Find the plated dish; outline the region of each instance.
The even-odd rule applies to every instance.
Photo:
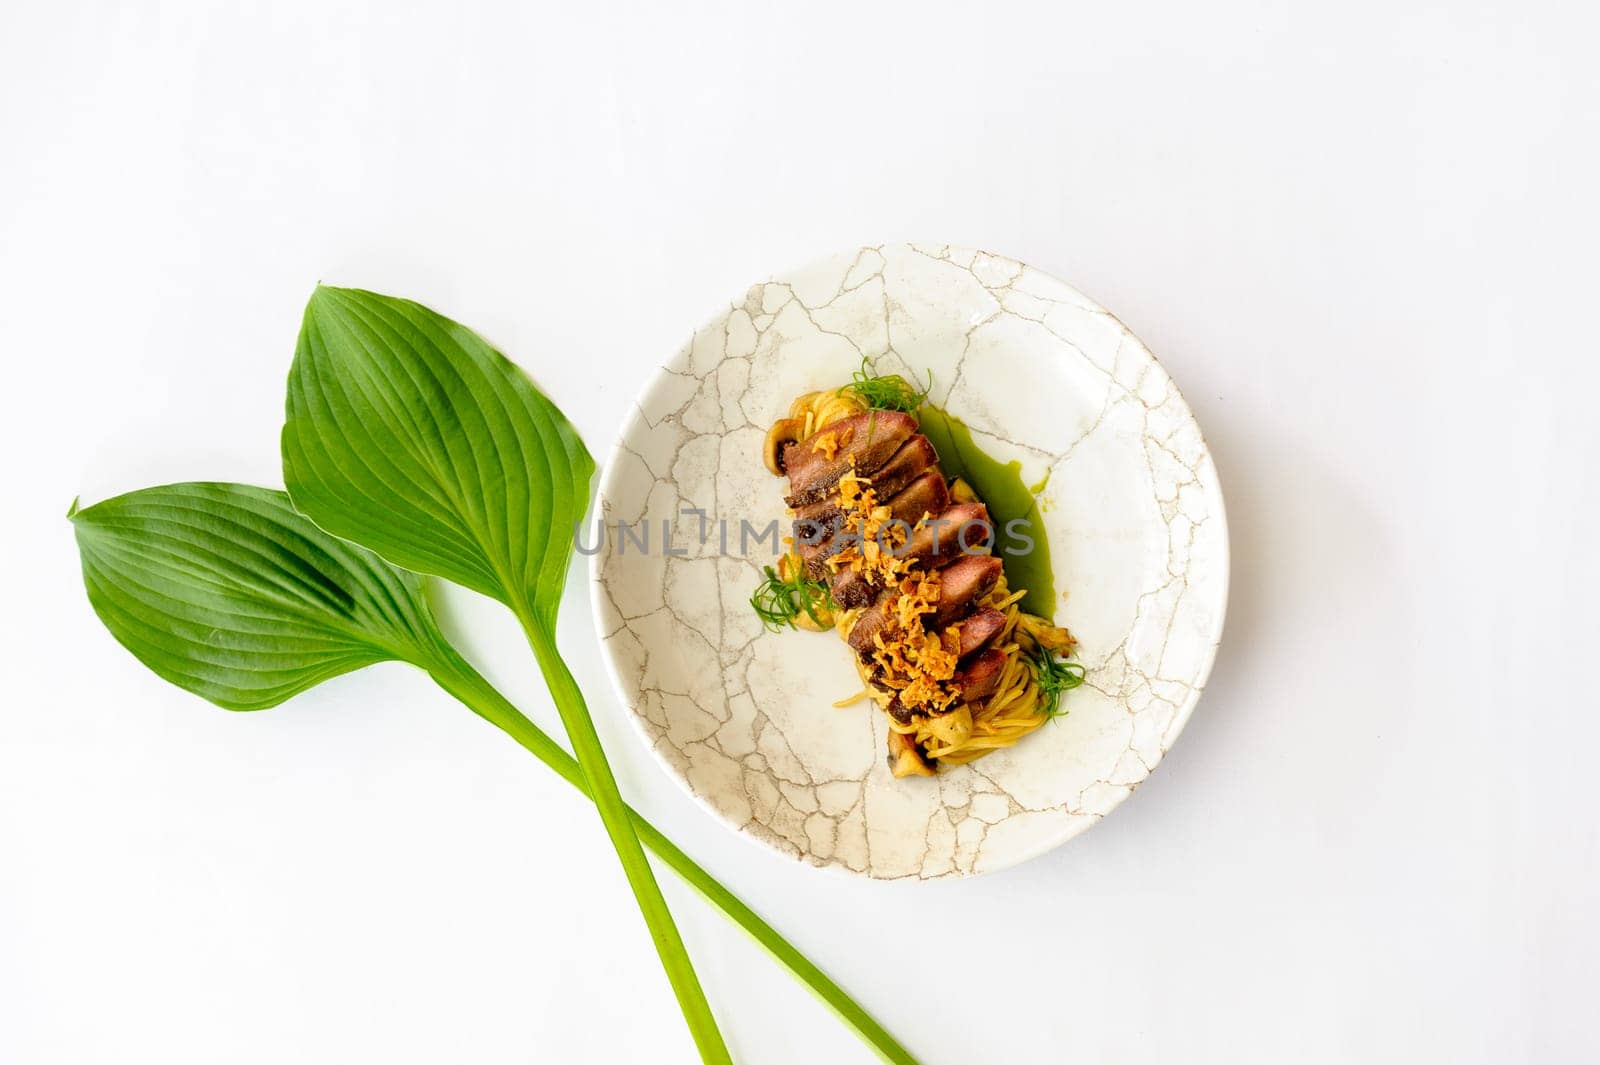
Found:
[[[752,598],[752,606],[774,632],[785,626],[838,632],[848,646],[864,688],[834,706],[870,701],[887,715],[887,765],[893,777],[934,776],[935,767],[962,765],[1014,744],[1059,713],[1062,690],[1082,684],[1082,667],[1063,659],[1075,646],[1070,631],[1020,607],[1028,589],[1010,587],[1004,563],[1049,551],[1041,530],[1025,515],[1004,516],[1003,529],[1020,542],[998,544],[996,520],[976,487],[958,472],[948,471],[918,418],[934,382],[920,390],[900,374],[880,374],[867,357],[851,382],[799,396],[763,439],[762,458],[769,472],[789,480],[790,544]],[[956,424],[948,413],[929,408],[946,426]],[[960,462],[961,452],[947,444],[952,461]]]
[[[605,531],[589,530],[579,548],[592,553],[593,599],[606,660],[621,697],[664,766],[699,802],[740,832],[806,862],[882,878],[962,876],[1006,867],[1048,850],[1099,821],[1146,778],[1186,723],[1207,677],[1224,620],[1228,541],[1216,473],[1192,414],[1155,359],[1116,318],[1062,282],[1001,256],[949,247],[866,247],[755,286],[695,334],[646,386],[604,469],[598,514]],[[905,433],[884,464],[919,433],[931,446],[902,456],[893,476],[910,478],[891,493],[880,479],[876,508],[920,485],[900,509],[913,537],[928,513],[981,504],[997,544],[922,572],[942,574],[960,562],[962,617],[928,611],[940,649],[954,624],[954,669],[924,685],[945,711],[897,722],[890,707],[904,689],[862,678],[859,658],[832,636],[797,633],[752,609],[752,590],[795,579],[785,509],[844,507],[838,476],[820,496],[769,470],[770,434],[800,406],[817,406],[863,372],[927,393],[913,411],[878,411],[875,426]],[[1040,686],[1039,651],[1081,685],[1063,692],[1052,714],[1031,713],[1012,743],[970,746],[993,694]],[[1027,516],[1048,548],[992,571],[1013,514]],[[837,562],[825,579],[853,633],[883,587],[841,588]],[[973,697],[983,685],[949,683],[991,649],[1005,659],[993,691]],[[887,757],[892,735],[910,736],[932,776]],[[970,629],[996,626],[991,608],[1005,618],[984,642]],[[865,688],[871,703],[832,705]]]

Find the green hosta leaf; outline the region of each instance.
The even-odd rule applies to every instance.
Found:
[[[423,599],[417,578],[390,566],[371,552],[333,538],[292,509],[285,493],[236,484],[192,483],[136,491],[69,513],[80,548],[85,582],[93,608],[118,640],[161,677],[226,708],[242,710],[271,707],[327,678],[379,661],[402,658],[427,668],[437,682],[477,713],[502,728],[572,785],[588,792],[579,764],[511,705],[444,642]],[[916,1060],[831,979],[749,908],[637,813],[626,813],[645,842],[676,872],[758,941],[852,1026],[886,1061],[914,1065]]]
[[[534,617],[551,630],[573,547],[572,530],[586,509],[594,463],[571,424],[517,367],[470,330],[415,303],[360,290],[318,287],[307,308],[290,377],[282,445],[286,482],[296,505],[326,530],[369,547],[401,567],[447,578],[505,602],[524,618]]]
[[[581,692],[555,647],[554,629],[576,524],[586,508],[594,463],[570,423],[519,369],[470,330],[417,304],[364,291],[318,287],[308,304],[290,376],[282,447],[286,485],[296,506],[322,528],[372,549],[398,566],[441,576],[505,602],[519,618],[529,638],[600,816],[607,828],[704,1061],[716,1065],[732,1063],[612,775]]]
[[[499,694],[442,640],[415,578],[363,549],[333,538],[291,508],[286,493],[236,484],[190,483],[136,491],[69,513],[80,548],[85,582],[93,608],[118,640],[159,676],[230,710],[268,708],[332,676],[380,661],[401,659],[423,666],[443,688],[486,719],[503,729],[569,783],[587,793],[587,784],[578,763]],[[631,809],[627,815],[645,843],[690,884],[757,940],[854,1028],[887,1062],[915,1065],[915,1060],[867,1012],[755,912]]]
[[[427,661],[439,654],[444,642],[422,597],[419,578],[396,570],[370,552],[327,535],[292,508],[286,493],[236,484],[186,483],[131,492],[70,513],[81,555],[84,580],[93,608],[118,641],[161,677],[230,710],[269,708],[331,677],[385,660]]]

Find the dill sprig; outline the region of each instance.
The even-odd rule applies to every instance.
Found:
[[[1083,684],[1086,678],[1085,668],[1079,663],[1058,659],[1048,648],[1038,647],[1030,657],[1040,691],[1038,711],[1049,718],[1064,716],[1068,712],[1060,707],[1062,694]]]
[[[920,389],[900,374],[878,374],[870,358],[863,356],[861,367],[853,374],[851,384],[840,389],[840,395],[848,390],[854,392],[870,410],[888,410],[912,413],[926,401],[933,384],[932,370],[928,370],[928,386]]]
[[[827,582],[807,578],[800,566],[793,566],[793,577],[785,578],[772,566],[765,566],[764,570],[765,578],[750,597],[750,604],[767,629],[774,632],[795,627],[795,619],[803,613],[821,628],[830,628],[831,621],[819,616],[819,610],[832,610],[838,608]]]

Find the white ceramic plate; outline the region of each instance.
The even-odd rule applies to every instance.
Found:
[[[619,693],[665,766],[707,809],[738,830],[810,863],[886,878],[958,876],[1009,867],[1056,846],[1097,822],[1144,781],[1183,728],[1208,675],[1223,626],[1229,549],[1217,475],[1194,417],[1154,357],[1116,318],[1062,282],[1002,256],[947,247],[888,246],[859,249],[755,287],[697,333],[646,386],[606,466],[599,495],[606,543],[593,557],[593,599],[606,656]],[[1060,598],[1057,619],[1076,635],[1088,683],[1064,697],[1069,714],[1009,748],[931,779],[894,780],[884,762],[886,723],[869,703],[838,710],[830,704],[861,685],[835,633],[765,632],[747,602],[774,544],[741,539],[741,520],[760,531],[783,512],[784,480],[769,475],[759,457],[765,431],[799,393],[846,382],[867,354],[881,370],[934,376],[933,401],[965,420],[992,456],[1021,459],[1028,484],[1051,474],[1041,498]],[[665,554],[663,521],[675,527]]]

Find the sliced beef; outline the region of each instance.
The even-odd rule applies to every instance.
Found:
[[[967,555],[984,553],[992,531],[984,505],[980,503],[950,505],[935,518],[927,520],[917,525],[904,552],[933,568],[942,567]],[[875,582],[865,574],[846,570],[832,575],[832,589],[835,600],[846,607],[856,607],[870,601],[876,589]]]
[[[921,474],[888,501],[890,519],[911,528],[927,514],[937,514],[946,508],[949,500],[948,489],[940,472],[935,468]],[[837,511],[832,522],[806,528],[825,530],[819,542],[809,543],[797,533],[797,547],[810,577],[821,580],[828,575],[825,561],[856,540],[860,531],[850,526]]]
[[[913,527],[927,515],[938,515],[949,506],[949,492],[942,474],[935,469],[920,474],[898,493],[888,499],[891,520],[902,522],[909,527]]]
[[[1006,614],[998,610],[986,608],[976,611],[960,623],[960,639],[958,658],[965,659],[982,648],[1001,632],[1006,623]]]
[[[862,476],[869,476],[886,463],[916,430],[917,422],[911,415],[893,411],[867,411],[833,423],[804,441],[786,444],[782,452],[782,464],[790,479],[791,493],[787,498],[788,505],[795,508],[824,499],[845,472],[853,469]],[[816,444],[830,433],[837,445],[831,458]]]
[[[986,553],[985,545],[992,537],[992,528],[989,524],[986,507],[980,502],[946,507],[933,519],[919,526],[909,540],[909,555],[932,563],[934,567],[947,565],[966,554]]]
[[[835,490],[828,496],[818,501],[800,506],[794,512],[796,522],[818,522],[825,523],[837,520],[841,515],[841,507]]]
[[[863,661],[868,659],[874,647],[873,637],[884,629],[889,619],[889,606],[892,596],[890,592],[881,592],[876,600],[859,615],[847,638],[849,645]]]
[[[932,445],[925,436],[918,434],[908,439],[885,464],[871,475],[871,486],[879,500],[887,500],[905,488],[919,475],[937,464],[938,456]],[[838,516],[840,512],[837,483],[824,498],[796,507],[795,520],[826,522]]]
[[[996,648],[991,648],[978,654],[970,663],[959,670],[952,679],[952,685],[958,690],[963,701],[970,702],[985,698],[992,694],[999,684],[1006,661],[1006,653]]]
[[[906,487],[922,473],[936,466],[938,462],[938,454],[926,436],[916,434],[907,439],[882,467],[870,474],[871,487],[880,501],[889,499]]]
[[[813,579],[822,579],[827,575],[826,560],[843,549],[850,538],[839,536],[845,527],[844,517],[836,512],[830,518],[823,520],[796,521],[794,527],[794,547],[804,563],[807,575]]]
[[[842,570],[833,576],[831,584],[832,592],[835,601],[845,608],[852,608],[864,605],[872,599],[876,590],[872,581],[864,574],[850,570]]]
[[[951,684],[959,694],[960,702],[971,702],[983,699],[994,693],[1000,682],[1006,662],[1006,654],[998,649],[992,648],[982,652],[951,678]],[[922,713],[908,709],[896,695],[886,708],[887,713],[899,724],[908,725]]]
[[[986,594],[995,586],[1001,574],[1002,564],[999,558],[992,556],[967,556],[942,569],[941,591],[933,626],[941,628],[965,616],[971,608],[975,600]]]

